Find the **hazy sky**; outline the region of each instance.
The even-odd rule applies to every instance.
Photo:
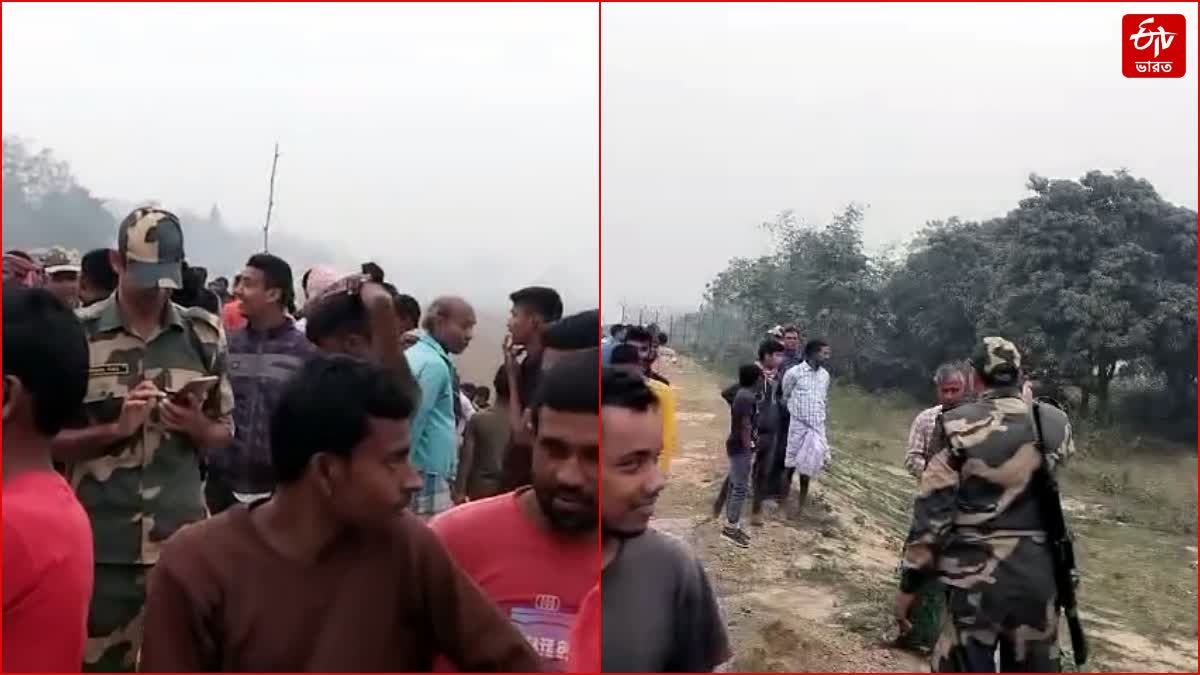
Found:
[[[869,204],[864,229],[869,247],[904,240],[928,220],[955,216],[976,220],[1001,215],[1017,205],[1029,173],[1077,179],[1090,169],[1126,169],[1151,181],[1168,200],[1197,207],[1197,14],[1195,4],[1102,4],[849,5],[800,3],[739,5],[617,4],[603,6],[603,307],[610,318],[622,303],[695,307],[706,283],[733,255],[755,255],[765,251],[765,238],[755,225],[788,207],[809,221],[823,222],[850,200]],[[1187,15],[1188,74],[1180,80],[1127,80],[1121,74],[1121,17],[1124,12],[1154,10]]]
[[[598,34],[595,4],[348,5],[3,4],[3,131],[52,148],[98,196],[138,201],[149,197],[204,213],[217,201],[227,221],[249,228],[262,226],[273,142],[281,144],[274,229],[348,251],[355,258],[393,262],[388,274],[404,287],[402,261],[422,259],[446,279],[423,281],[455,291],[458,279],[487,274],[501,278],[471,279],[468,288],[488,288],[502,305],[512,285],[532,280],[554,283],[579,305],[595,306],[597,287]]]

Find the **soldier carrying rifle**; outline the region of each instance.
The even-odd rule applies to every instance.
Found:
[[[1060,607],[1067,613],[1077,663],[1087,657],[1074,605],[1073,561],[1052,472],[1075,450],[1067,415],[1056,407],[1035,402],[1032,406],[1021,397],[1020,354],[1014,344],[1000,337],[986,337],[971,359],[973,390],[981,392],[979,399],[942,411],[935,434],[936,447],[921,477],[903,563],[895,614],[902,634],[910,628],[909,614],[921,586],[937,577],[947,589],[947,615],[931,657],[934,672],[996,672],[998,649],[1001,672],[1051,672],[1059,670],[1057,639]]]

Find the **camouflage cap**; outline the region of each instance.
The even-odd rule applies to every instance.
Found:
[[[983,338],[976,347],[970,360],[973,367],[985,375],[994,379],[997,384],[1008,385],[1016,384],[1019,377],[1021,364],[1021,355],[1015,344],[1004,338],[991,336]]]
[[[178,219],[174,214],[157,208],[144,207],[133,210],[121,223],[118,230],[118,251],[127,263],[126,273],[130,274],[135,285],[142,288],[154,288],[177,289],[182,288],[182,272],[181,265],[184,259],[184,245],[182,229]]]
[[[40,258],[44,273],[51,275],[66,272],[79,273],[81,268],[80,258],[77,252],[68,250],[60,246],[55,246]]]

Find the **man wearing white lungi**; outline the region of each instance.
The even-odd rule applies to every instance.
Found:
[[[802,510],[806,501],[811,478],[818,474],[829,460],[830,452],[827,436],[827,402],[831,374],[823,367],[832,354],[829,345],[821,340],[810,340],[804,347],[804,361],[788,370],[782,383],[782,392],[791,419],[789,424],[785,460],[786,469],[781,504],[785,504],[795,473],[800,474],[800,491],[796,513]]]

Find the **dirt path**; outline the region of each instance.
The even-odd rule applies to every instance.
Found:
[[[804,517],[796,522],[768,512],[765,526],[748,528],[753,540],[750,549],[739,549],[722,540],[710,509],[728,465],[723,446],[728,430],[728,408],[717,392],[723,384],[697,364],[684,359],[663,368],[678,396],[680,446],[668,485],[660,501],[654,526],[682,537],[699,553],[720,596],[736,653],[732,668],[739,671],[926,671],[926,659],[886,646],[891,633],[890,610],[896,587],[894,571],[911,507],[912,482],[893,458],[903,440],[912,413],[888,408],[879,400],[864,396],[834,401],[831,436],[835,454],[829,468],[815,483]],[[1084,617],[1094,655],[1089,670],[1197,671],[1195,547],[1194,540],[1101,519],[1096,503],[1072,497],[1066,506],[1072,511],[1084,573]],[[872,424],[846,424],[848,418],[869,419]]]
[[[862,613],[866,607],[877,616],[881,600],[890,599],[895,588],[892,578],[898,544],[887,540],[881,527],[873,527],[843,499],[821,483],[815,484],[808,516],[796,524],[769,513],[764,527],[752,528],[753,545],[741,550],[720,539],[718,523],[708,515],[726,468],[723,443],[728,423],[728,408],[719,397],[716,382],[696,364],[683,360],[665,370],[679,398],[680,450],[672,465],[672,476],[659,505],[655,526],[684,538],[699,552],[720,596],[736,653],[731,669],[739,671],[928,671],[923,658],[884,646],[883,625]],[[839,583],[848,575],[855,580],[853,584]]]

